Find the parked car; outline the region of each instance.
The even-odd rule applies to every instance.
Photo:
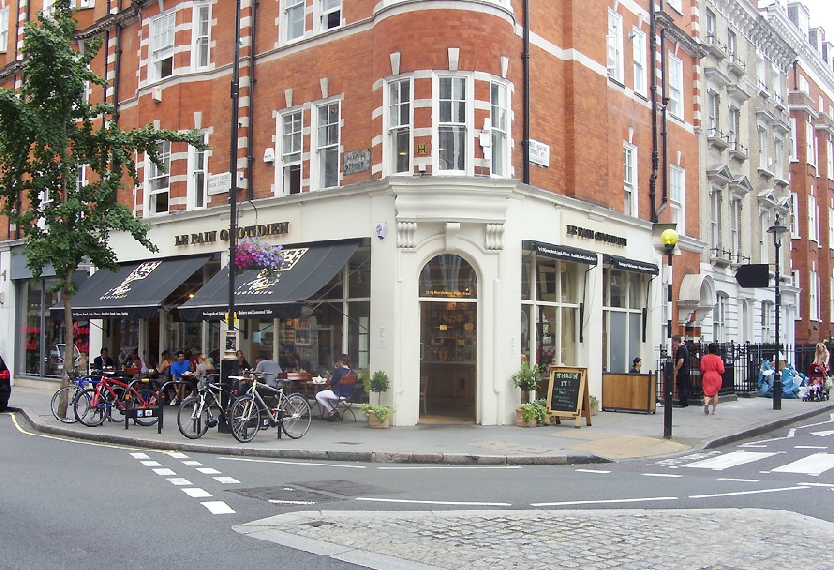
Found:
[[[11,392],[11,379],[10,372],[1,356],[0,359],[0,412],[6,411]]]
[[[52,348],[50,352],[49,363],[49,373],[56,375],[61,375],[63,368],[66,345],[62,343],[56,343]],[[78,367],[81,361],[81,354],[77,346],[74,346],[74,367]]]

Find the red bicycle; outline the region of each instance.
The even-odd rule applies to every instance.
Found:
[[[94,427],[103,424],[105,420],[116,421],[124,421],[127,408],[141,410],[157,406],[160,395],[148,387],[141,387],[137,389],[134,385],[135,381],[127,382],[114,376],[104,374],[96,387],[84,390],[75,400],[75,415],[80,423],[89,427]],[[142,414],[136,413],[136,423],[143,426],[153,425],[159,418],[155,417],[141,417]],[[121,419],[112,417],[114,409],[120,415]]]

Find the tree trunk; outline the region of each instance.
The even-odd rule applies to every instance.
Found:
[[[63,388],[69,385],[68,366],[74,369],[75,363],[74,352],[75,348],[74,341],[74,332],[71,301],[68,284],[72,283],[72,276],[74,272],[70,271],[62,291],[62,295],[64,306],[65,346],[64,362],[61,375],[60,388]],[[66,418],[68,405],[68,391],[62,391],[59,401],[58,413],[60,417]]]

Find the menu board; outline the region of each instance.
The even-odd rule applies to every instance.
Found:
[[[576,418],[576,428],[580,427],[581,416],[584,414],[586,418],[586,425],[591,426],[590,413],[590,402],[587,384],[587,368],[551,366],[547,401],[548,405],[548,413],[555,419],[556,423],[560,423],[559,417],[569,417]]]

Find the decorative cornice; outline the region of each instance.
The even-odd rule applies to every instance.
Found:
[[[667,38],[677,43],[689,55],[698,59],[702,59],[710,53],[708,47],[697,42],[681,28],[676,24],[671,16],[664,12],[655,12],[655,20],[659,30],[666,30]]]

